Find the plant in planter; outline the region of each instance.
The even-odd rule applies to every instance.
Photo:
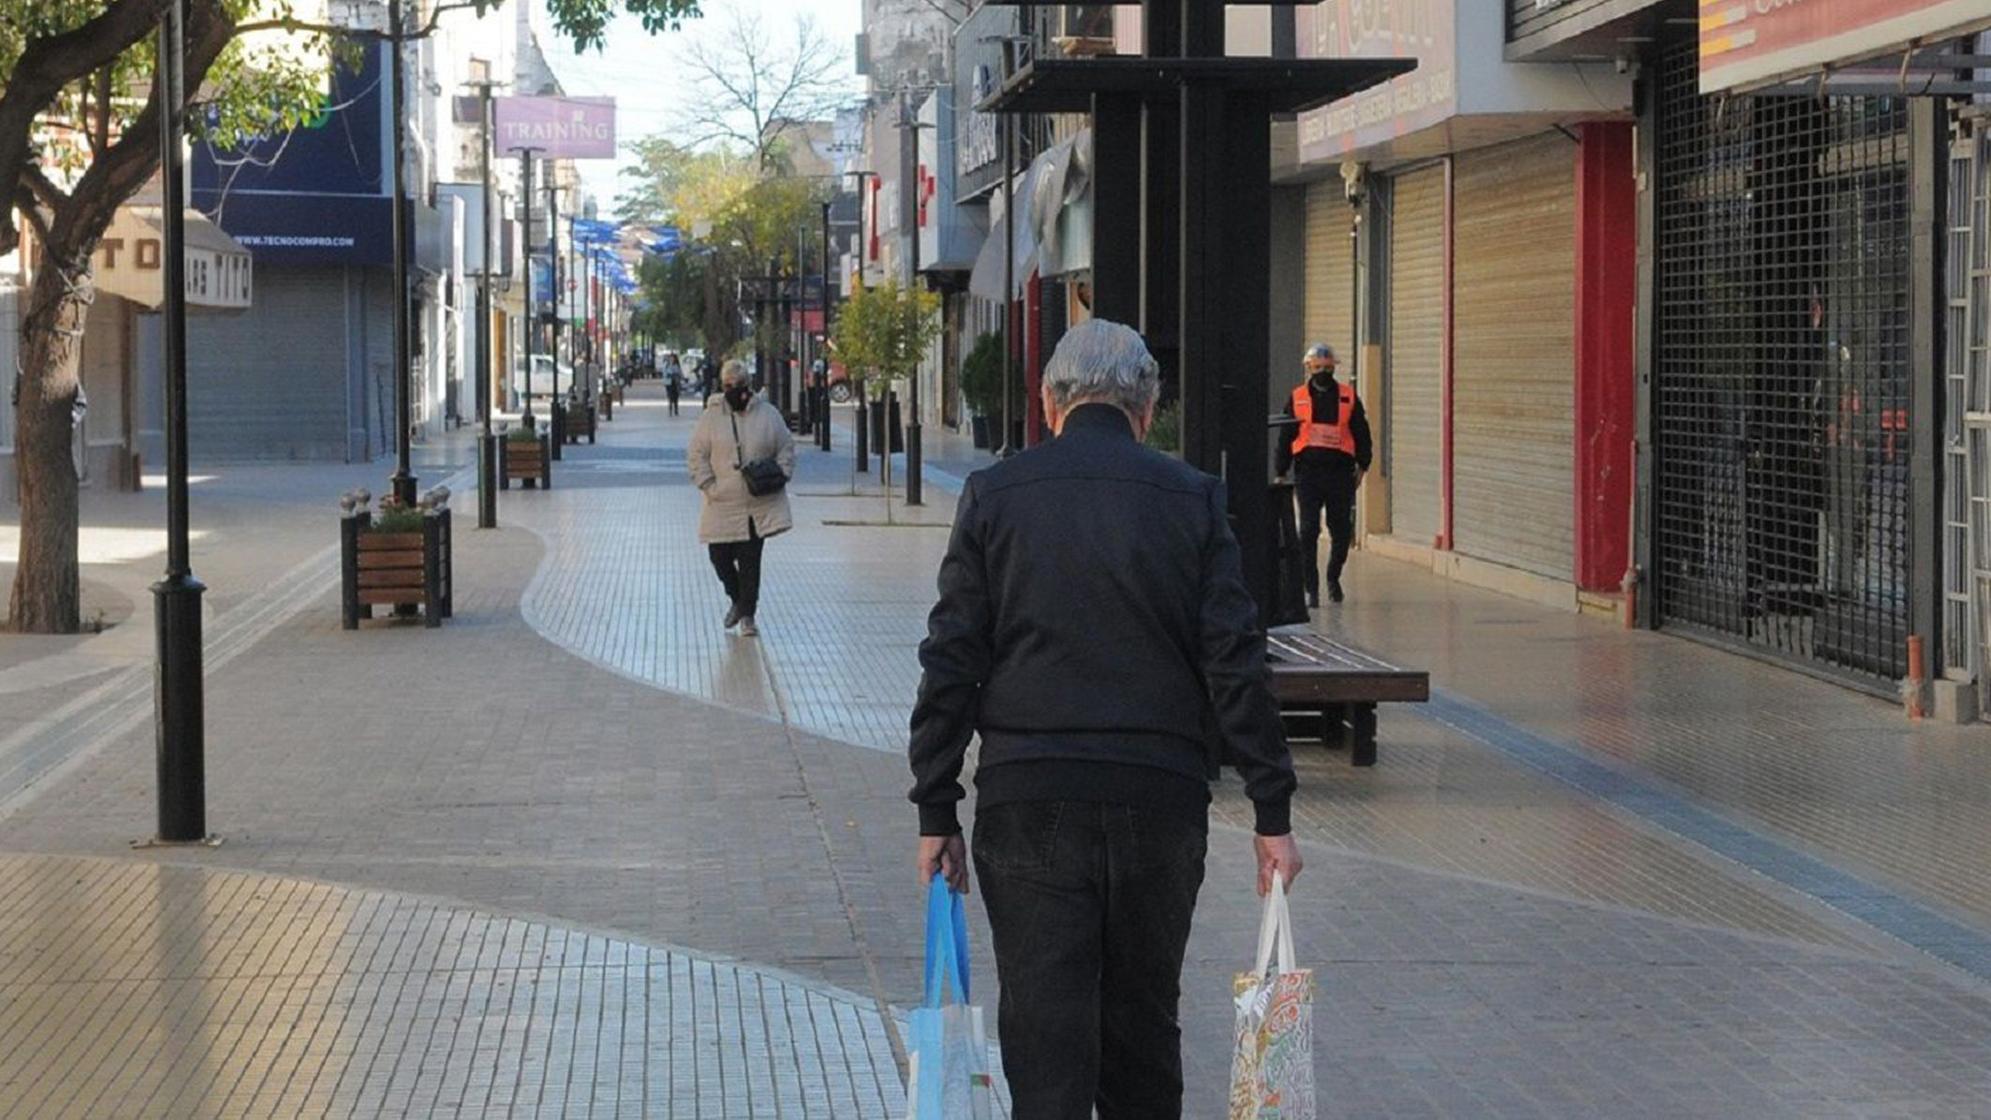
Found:
[[[962,362],[960,383],[965,402],[974,414],[972,423],[975,448],[988,449],[992,444],[992,423],[998,422],[1002,410],[1003,366],[1002,337],[995,333],[986,333],[977,338]]]
[[[361,619],[371,616],[373,606],[391,606],[400,615],[420,610],[426,626],[434,628],[453,613],[453,568],[452,525],[447,488],[438,488],[422,496],[418,506],[407,506],[391,497],[383,498],[376,512],[370,508],[371,494],[361,489],[341,497],[342,626],[356,630]]]
[[[550,436],[530,427],[517,427],[506,431],[503,442],[503,463],[499,478],[500,490],[508,490],[512,481],[522,481],[527,489],[538,487],[550,489]]]

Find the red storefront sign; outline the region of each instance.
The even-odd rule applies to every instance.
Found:
[[[1953,38],[1991,26],[1987,0],[1700,0],[1700,90],[1707,93],[1749,88],[1808,74],[1835,64],[1858,61],[1916,45]]]

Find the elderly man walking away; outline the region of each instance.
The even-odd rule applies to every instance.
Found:
[[[1221,761],[1237,766],[1256,809],[1259,891],[1267,890],[1275,868],[1291,883],[1302,868],[1287,818],[1295,777],[1269,685],[1258,607],[1244,584],[1221,482],[1142,445],[1158,395],[1157,366],[1136,331],[1098,319],[1074,328],[1061,341],[1044,374],[1044,408],[1058,439],[970,476],[963,491],[920,658],[924,673],[911,727],[912,799],[920,809],[920,875],[940,871],[959,892],[968,890],[967,853],[957,819],[962,763],[972,734],[981,735],[973,851],[992,927],[1000,987],[999,1032],[1017,1120],[1148,1120],[1180,1117],[1182,1090],[1178,1009],[1182,963],[1204,868],[1210,783]]]

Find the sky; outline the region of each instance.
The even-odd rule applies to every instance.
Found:
[[[682,31],[648,35],[635,19],[624,14],[611,26],[604,49],[576,56],[571,41],[554,39],[544,0],[533,0],[542,46],[565,91],[576,96],[613,96],[617,102],[617,134],[619,143],[669,132],[689,94],[682,83],[672,81],[682,43],[710,33],[706,28],[727,4],[758,12],[778,42],[792,34],[791,21],[807,11],[830,44],[849,60],[862,24],[861,0],[704,0],[707,19],[688,21]],[[615,161],[582,161],[582,179],[608,213],[622,190],[617,171],[634,161],[623,155]]]

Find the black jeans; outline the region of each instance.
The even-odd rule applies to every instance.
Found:
[[[1295,489],[1299,510],[1299,530],[1305,561],[1306,588],[1310,594],[1318,595],[1320,587],[1318,555],[1323,522],[1331,538],[1331,550],[1327,576],[1329,582],[1338,582],[1346,564],[1353,540],[1356,480],[1352,465],[1349,469],[1298,474]]]
[[[994,805],[976,811],[972,851],[993,932],[1000,992],[998,1031],[1016,1120],[1091,1120],[1095,1106],[1100,1120],[1172,1120],[1181,1116],[1182,1070],[1178,1013],[1181,971],[1197,895],[1202,884],[1208,831],[1207,813],[1088,802],[1046,801]]]
[[[681,392],[678,386],[673,383],[667,387],[668,416],[679,416],[679,407]]]
[[[751,537],[748,541],[715,543],[708,546],[711,561],[729,598],[746,617],[756,615],[761,583],[762,561],[765,542],[750,526]]]

